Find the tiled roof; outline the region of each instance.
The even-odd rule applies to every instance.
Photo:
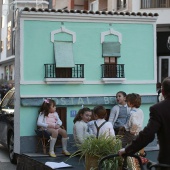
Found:
[[[56,10],[55,9],[51,9],[45,8],[47,9],[38,8],[40,9],[32,8],[25,7],[22,11],[35,12],[44,12],[59,13],[72,13],[87,14],[102,15],[115,15],[130,16],[145,16],[156,17],[160,15],[158,13],[154,13],[138,12],[137,13],[133,12],[121,12],[105,11],[97,11],[93,12],[95,11],[79,10],[64,10],[60,9]]]

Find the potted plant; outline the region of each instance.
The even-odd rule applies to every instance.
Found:
[[[103,157],[108,155],[110,154],[114,154],[118,153],[118,149],[119,151],[122,147],[121,141],[119,136],[112,137],[110,136],[102,135],[97,138],[92,136],[86,139],[85,139],[83,143],[77,145],[78,149],[77,151],[73,153],[70,157],[74,157],[75,156],[80,155],[80,159],[85,158],[85,166],[86,170],[92,170],[97,169],[99,160]],[[121,158],[114,158],[114,159],[106,161],[103,164],[103,169],[109,169],[106,167],[110,166],[109,167],[113,166],[115,170],[117,170],[119,169],[119,165],[121,165]]]

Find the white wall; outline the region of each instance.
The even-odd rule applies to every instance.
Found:
[[[7,44],[6,46],[7,42],[7,21],[8,11],[9,13],[8,8],[8,2],[7,0],[4,2],[6,3],[2,5],[2,10],[3,24],[2,22],[3,28],[1,30],[1,39],[3,42],[3,51],[1,53],[1,61],[6,59],[7,51]]]
[[[59,0],[56,0],[55,3],[55,7],[53,8],[58,9],[62,9],[66,7],[68,7],[69,3],[69,0],[61,0],[63,1]]]
[[[141,9],[140,5],[140,1],[142,0],[131,0],[132,2],[132,7],[131,12],[139,12],[154,13],[158,13],[159,15],[157,22],[157,24],[170,24],[170,16],[169,18],[170,14],[170,8],[157,8],[153,9],[155,8],[145,9]]]

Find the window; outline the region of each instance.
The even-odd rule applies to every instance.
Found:
[[[90,3],[89,8],[91,11],[98,11],[98,1],[94,1]]]
[[[101,33],[102,52],[102,55],[104,59],[104,64],[101,64],[102,71],[102,75],[101,77],[103,82],[106,83],[122,83],[125,79],[124,68],[124,64],[117,64],[117,61],[120,56],[121,58],[121,49],[122,37],[121,33],[120,33],[116,31],[111,28],[109,30]],[[112,35],[117,36],[118,40],[119,41],[105,41],[105,36],[109,36]]]
[[[108,1],[106,0],[98,0],[99,4],[98,7],[99,5],[99,9],[97,10],[102,11],[107,11],[108,9],[107,10],[108,5]]]
[[[103,73],[103,77],[106,78],[117,78],[117,57],[118,57],[122,56],[120,54],[120,43],[118,42],[103,42],[102,49],[103,50],[104,64],[102,67]]]
[[[56,68],[56,78],[72,78],[72,68]]]
[[[159,82],[162,82],[164,78],[168,77],[169,75],[170,77],[170,68],[169,70],[170,66],[170,56],[159,56],[159,68],[158,66],[159,70]]]
[[[74,9],[79,10],[84,10],[84,0],[74,0]]]
[[[0,52],[4,51],[3,50],[3,41],[1,41],[0,46],[1,50],[0,48]]]
[[[170,0],[141,0],[141,7],[142,9],[151,8],[169,8],[170,6]]]
[[[102,46],[103,56],[104,57],[108,57],[106,56],[111,57],[120,57],[121,56],[120,53],[120,43],[118,42],[103,42]]]
[[[9,80],[13,80],[13,65],[9,65]]]
[[[1,19],[2,24],[1,22],[1,28],[4,28],[4,16],[2,16],[2,21]]]
[[[54,42],[55,54],[56,70],[56,77],[59,78],[71,78],[72,76],[72,67],[76,66],[75,65],[74,62],[72,45],[74,44],[71,42]],[[68,50],[65,50],[66,49]]]
[[[5,78],[4,76],[5,80],[8,80],[8,76],[9,72],[8,66],[5,66]]]
[[[45,81],[49,84],[63,84],[67,83],[72,84],[82,84],[84,81],[84,64],[75,64],[74,59],[73,49],[73,45],[76,41],[76,33],[66,28],[62,24],[61,28],[58,29],[51,32],[51,42],[53,43],[54,51],[54,61],[56,61],[52,64],[44,64],[45,68],[45,77],[44,75]],[[84,4],[84,0],[80,1],[75,1],[75,4]],[[66,38],[61,36],[65,34],[67,34],[69,35],[67,39],[64,39]],[[60,37],[57,36],[55,35],[60,34]]]
[[[104,60],[105,64],[117,64],[117,59],[114,57],[105,57]]]
[[[56,68],[68,68],[73,67],[75,66],[74,62],[73,53],[73,43],[71,42],[54,42],[54,50],[55,56]]]
[[[113,57],[105,57],[104,60],[104,77],[107,78],[112,78],[116,77],[117,73],[117,58]]]
[[[126,8],[126,0],[117,0],[117,8],[118,10],[122,10]]]
[[[7,49],[9,50],[11,47],[11,33],[12,35],[11,28],[11,22],[12,21],[8,22],[8,27],[7,40]]]

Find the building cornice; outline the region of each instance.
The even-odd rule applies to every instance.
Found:
[[[154,13],[139,13],[141,12],[136,13],[132,12],[133,13],[127,12],[122,12],[102,11],[97,11],[95,12],[91,11],[71,10],[56,10],[42,9],[28,8],[24,8],[21,12],[21,18],[28,20],[41,20],[60,21],[74,21],[74,20],[78,22],[99,22],[112,23],[117,22],[115,23],[124,22],[137,22],[152,23],[157,21],[158,15],[157,13],[153,14]]]

